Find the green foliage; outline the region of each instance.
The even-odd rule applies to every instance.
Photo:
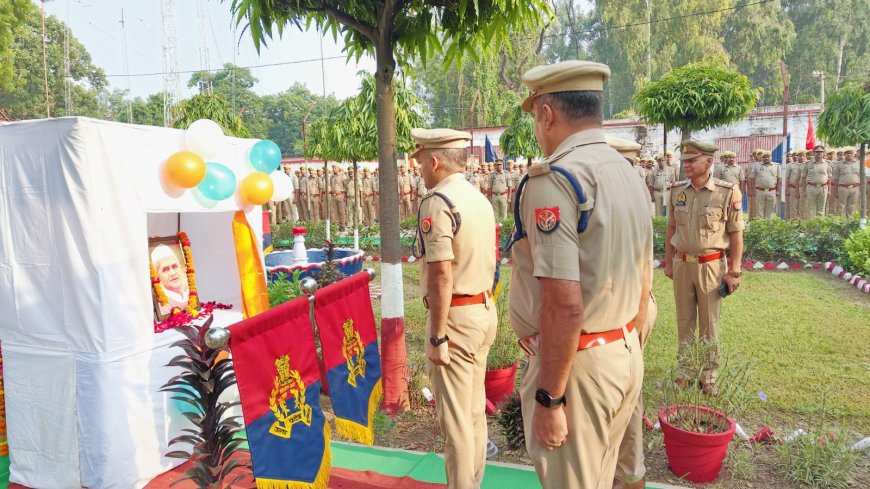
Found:
[[[268,284],[268,291],[270,306],[272,308],[295,299],[304,295],[301,289],[300,277],[302,272],[301,268],[293,271],[292,278],[283,272],[279,272],[275,280]]]
[[[702,369],[710,357],[717,354],[720,345],[713,341],[698,341],[689,347],[680,360],[685,370],[675,365],[669,368],[666,378],[673,379],[682,377],[688,380],[688,388],[682,389],[673,382],[667,381],[654,391],[653,398],[663,408],[675,408],[668,416],[668,422],[683,430],[700,433],[713,433],[726,431],[728,427],[726,420],[716,415],[695,409],[698,406],[705,406],[720,412],[733,419],[739,419],[749,406],[753,398],[748,388],[750,384],[749,362],[730,355],[719,353],[721,359],[716,384],[719,390],[719,396],[711,396],[704,394],[700,388],[704,373]]]
[[[534,134],[534,124],[531,115],[522,111],[520,107],[516,106],[510,115],[508,122],[508,126],[500,136],[499,143],[501,149],[505,155],[514,155],[524,157],[530,162],[532,158],[543,155]]]
[[[857,220],[850,220],[840,217],[822,217],[804,221],[775,219],[769,220],[752,220],[744,231],[744,256],[754,260],[767,261],[803,261],[812,262],[841,261],[844,254],[844,242],[858,226]]]
[[[326,240],[324,244],[326,259],[319,271],[314,272],[313,275],[317,282],[319,289],[345,278],[345,276],[338,268],[335,261],[335,254],[336,246],[332,241]]]
[[[246,441],[241,436],[243,429],[239,420],[240,416],[228,416],[227,411],[240,403],[220,401],[221,396],[236,383],[236,378],[226,346],[215,349],[209,348],[205,343],[205,336],[213,320],[213,316],[200,326],[188,325],[175,328],[184,338],[170,345],[182,349],[185,353],[172,358],[166,366],[182,370],[158,390],[171,393],[171,400],[184,404],[188,410],[181,412],[197,429],[183,428],[184,433],[169,441],[169,445],[182,444],[192,445],[190,451],[177,450],[167,453],[166,457],[193,461],[193,465],[179,480],[191,479],[199,489],[210,489],[216,487],[230,487],[248,476],[250,466],[242,463],[236,454],[248,451],[241,445]],[[241,469],[242,474],[233,474]],[[230,481],[231,474],[236,475]]]
[[[815,488],[847,488],[853,484],[850,474],[862,457],[862,452],[851,450],[851,442],[844,422],[838,431],[831,429],[826,408],[826,395],[823,391],[820,411],[815,418],[810,431],[778,446],[777,451],[782,469],[787,479],[791,481],[808,485]]]
[[[717,62],[703,62],[686,65],[673,71],[659,80],[647,84],[634,95],[638,113],[649,123],[663,123],[670,127],[680,128],[686,131],[702,130],[729,123],[742,118],[756,105],[757,93],[751,87],[747,77]]]
[[[726,454],[724,464],[729,470],[731,475],[731,479],[735,479],[747,481],[753,480],[756,471],[756,467],[754,461],[754,450],[753,446],[750,442],[738,439],[733,440]]]
[[[373,418],[373,422],[374,438],[376,441],[381,439],[395,429],[398,425],[398,421],[381,409],[377,409],[374,413]]]
[[[859,273],[866,277],[870,275],[870,226],[863,229],[856,229],[845,242],[844,246],[848,256],[850,267],[849,271],[855,273]]]
[[[654,255],[658,257],[664,257],[665,253],[667,222],[667,217],[663,216],[652,216],[652,222],[654,237]]]
[[[870,142],[870,81],[863,85],[857,84],[852,84],[842,88],[831,95],[826,99],[824,110],[819,117],[817,130],[820,137],[832,145],[837,146],[855,145]]]
[[[299,226],[306,228],[306,247],[315,247],[326,241],[326,228],[325,221],[320,221],[316,223],[308,221],[296,221],[279,224],[272,227],[272,242],[276,248],[292,248],[293,242],[292,228]],[[338,236],[338,226],[335,222],[331,222],[331,231],[330,236]]]
[[[240,137],[250,137],[250,132],[242,121],[240,116],[234,115],[228,102],[219,95],[206,93],[201,93],[183,101],[176,107],[177,115],[172,127],[186,129],[195,121],[201,119],[211,119],[221,127],[226,135]]]
[[[507,450],[517,451],[525,448],[525,438],[522,411],[521,400],[518,392],[513,392],[500,407],[496,417],[505,438]]]
[[[496,301],[496,308],[498,320],[497,331],[495,339],[490,349],[487,359],[487,369],[491,370],[505,368],[512,366],[521,358],[522,352],[517,343],[517,338],[511,326],[508,302],[509,283],[503,279],[501,291]]]
[[[28,7],[33,5],[29,0],[11,0],[0,4],[0,91],[7,91],[12,89],[15,85],[14,68],[13,70],[14,51],[12,45],[13,39],[13,35],[23,20]]]

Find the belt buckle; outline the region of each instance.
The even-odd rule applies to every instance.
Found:
[[[697,263],[699,262],[699,258],[697,256],[685,254],[684,261],[688,263]]]

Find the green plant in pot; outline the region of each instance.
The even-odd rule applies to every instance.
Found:
[[[748,363],[722,357],[717,379],[718,395],[712,396],[701,391],[702,367],[710,356],[719,351],[712,342],[700,341],[690,347],[680,363],[684,365],[684,370],[672,369],[668,373],[669,380],[661,383],[661,387],[655,391],[663,407],[658,413],[670,470],[676,475],[695,483],[711,482],[717,478],[730,443],[737,427],[733,419],[743,413],[752,398],[747,388],[748,380]],[[688,387],[682,390],[674,381],[678,373],[689,380]]]
[[[514,391],[517,363],[522,354],[517,342],[517,338],[510,325],[508,302],[508,287],[503,287],[496,301],[496,307],[498,319],[497,333],[487,358],[487,371],[485,375],[485,389],[487,399],[495,405],[499,405]]]

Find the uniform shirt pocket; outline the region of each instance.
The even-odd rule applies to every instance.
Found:
[[[689,214],[688,209],[684,206],[679,207],[674,207],[674,217],[677,225],[682,226],[687,225],[689,220]]]
[[[724,212],[721,208],[704,208],[702,215],[702,224],[705,230],[712,232],[718,232],[722,229]]]

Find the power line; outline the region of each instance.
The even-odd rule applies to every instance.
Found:
[[[345,55],[320,58],[314,58],[282,62],[254,65],[240,66],[236,67],[240,69],[258,68],[280,66],[305,63],[314,62],[318,62],[322,59],[326,60],[339,59],[346,59]],[[218,69],[200,70],[186,70],[172,72],[179,74],[185,74],[198,73],[203,71],[212,72],[217,72],[223,70],[223,68]],[[134,77],[153,76],[165,75],[167,72],[154,72],[150,73],[144,73],[132,74],[128,76]],[[115,74],[110,74],[105,77],[116,77],[127,76],[129,75]]]

